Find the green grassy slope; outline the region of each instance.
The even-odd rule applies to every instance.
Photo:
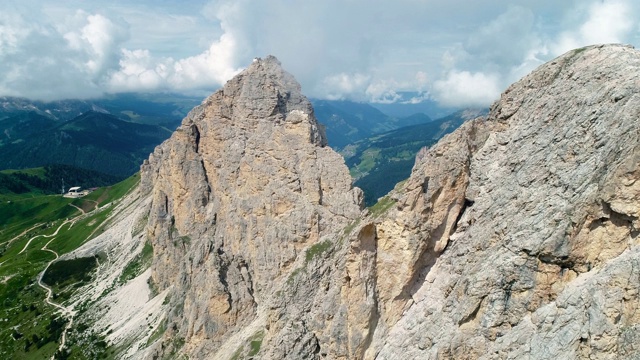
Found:
[[[313,100],[314,112],[319,122],[325,126],[328,143],[333,149],[340,149],[349,144],[369,137],[375,134],[379,134],[406,126],[429,122],[431,120],[426,114],[415,114],[411,116],[398,118],[389,116],[383,113],[369,104],[347,101]]]
[[[91,170],[83,169],[68,165],[47,165],[43,167],[18,170],[4,170],[0,171],[0,194],[7,194],[12,193],[17,194],[30,193],[53,194],[61,193],[62,189],[62,182],[64,181],[66,191],[71,186],[79,186],[86,189],[88,188],[104,186],[118,182],[122,178]]]
[[[139,182],[139,175],[137,174],[116,185],[99,189],[84,198],[70,199],[57,195],[27,194],[0,194],[0,323],[0,358],[27,359],[39,359],[50,358],[57,349],[61,334],[67,320],[59,315],[54,307],[45,303],[46,293],[37,284],[38,275],[55,256],[52,252],[41,250],[45,246],[61,255],[75,249],[101,232],[113,208],[105,204],[119,200]],[[54,267],[53,275],[48,277],[54,284],[53,301],[61,302],[70,297],[79,283],[89,280],[96,263],[94,259],[86,259],[62,265],[68,269],[62,272]],[[76,207],[88,212],[100,206],[97,210],[82,218],[77,217],[82,214]]]

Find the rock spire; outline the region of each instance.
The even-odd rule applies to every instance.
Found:
[[[301,94],[300,86],[274,56],[263,59],[257,59],[244,71],[190,112],[171,138],[158,147],[142,167],[142,186],[153,198],[147,231],[154,249],[153,281],[160,290],[171,288],[172,312],[169,319],[171,336],[185,339],[184,351],[198,357],[213,353],[230,335],[259,318],[261,309],[273,295],[273,284],[283,280],[307,248],[323,242],[329,236],[360,215],[362,192],[351,185],[351,178],[342,158],[327,146],[323,131],[315,119],[310,102]]]

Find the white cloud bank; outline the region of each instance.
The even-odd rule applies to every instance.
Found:
[[[416,91],[422,94],[411,101],[418,101],[429,96],[447,107],[488,106],[505,87],[544,62],[572,48],[595,43],[620,42],[635,43],[638,39],[638,6],[630,0],[593,0],[585,1],[523,0],[515,7],[509,0],[494,0],[481,3],[459,0],[421,2],[413,0],[367,0],[310,2],[283,0],[254,1],[240,0],[193,1],[138,2],[134,5],[122,0],[88,2],[69,0],[59,5],[33,0],[31,7],[10,1],[0,7],[0,95],[22,96],[44,100],[99,96],[107,92],[214,90],[237,73],[256,56],[276,55],[301,83],[307,95],[321,98],[392,102],[401,100],[401,91]]]
[[[495,100],[499,95],[502,89],[499,76],[495,74],[475,73],[471,73],[467,71],[459,71],[455,70],[448,73],[445,79],[436,81],[434,85],[434,90],[441,104],[450,107],[462,106],[471,107],[480,107],[485,106]]]
[[[631,0],[603,0],[586,2],[574,2],[571,7],[566,8],[562,18],[557,19],[557,24],[550,30],[543,27],[544,18],[536,19],[536,15],[528,8],[521,6],[513,6],[471,34],[466,41],[450,48],[443,56],[442,61],[446,70],[440,79],[435,81],[432,88],[434,98],[444,105],[456,107],[479,106],[486,106],[498,98],[501,91],[543,63],[572,49],[593,44],[629,42],[636,39],[638,34],[637,9]]]
[[[101,14],[94,14],[79,10],[68,16],[61,24],[50,21],[35,22],[23,15],[23,11],[32,9],[15,9],[0,12],[0,74],[0,95],[27,97],[40,100],[52,100],[68,98],[87,98],[100,96],[107,92],[148,91],[210,89],[221,85],[240,71],[237,44],[232,33],[225,32],[200,54],[176,59],[169,57],[154,57],[148,49],[128,49],[123,46],[130,36],[127,24],[121,21],[115,21]],[[224,19],[220,20],[223,31],[227,28]],[[36,16],[47,19],[44,14],[36,12]]]
[[[634,10],[630,1],[614,0],[608,1],[599,1],[591,3],[583,12],[587,15],[583,23],[576,28],[563,31],[559,36],[556,42],[552,44],[552,50],[555,55],[559,55],[569,50],[591,44],[606,43],[616,43],[623,42],[630,37],[631,33],[638,24],[634,22]]]

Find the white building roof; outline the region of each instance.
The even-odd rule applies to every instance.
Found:
[[[76,191],[80,190],[82,188],[80,187],[71,187],[69,190],[69,192]]]

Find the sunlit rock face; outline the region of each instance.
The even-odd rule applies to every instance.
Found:
[[[142,169],[142,187],[153,199],[147,232],[154,246],[153,280],[161,290],[171,288],[168,330],[154,354],[163,356],[177,350],[194,358],[333,359],[556,359],[585,358],[612,359],[640,357],[640,313],[638,295],[640,284],[640,184],[640,53],[629,46],[609,45],[576,49],[544,65],[507,89],[485,117],[473,120],[418,155],[411,176],[371,209],[361,212],[361,192],[351,187],[351,180],[341,158],[329,148],[298,85],[273,57],[259,60],[192,111],[172,138],[156,149]]]
[[[380,341],[372,343],[371,357],[390,359],[415,358],[481,358],[492,359],[519,358],[638,358],[637,340],[640,335],[638,291],[640,284],[639,212],[640,114],[640,53],[629,47],[613,45],[589,47],[572,51],[544,65],[507,89],[493,106],[488,117],[468,124],[422,155],[405,187],[399,192],[397,209],[388,213],[393,228],[411,229],[404,221],[415,218],[422,227],[443,211],[453,212],[457,223],[416,232],[423,238],[420,249],[427,260],[409,261],[418,282],[405,283],[411,295],[401,313],[378,332]]]
[[[151,193],[153,201],[147,230],[154,246],[153,280],[161,289],[173,287],[171,296],[174,312],[170,319],[172,336],[181,336],[186,342],[185,351],[202,355],[212,351],[233,332],[254,320],[260,307],[272,296],[274,282],[281,280],[304,248],[318,242],[360,215],[362,192],[351,185],[351,178],[342,158],[326,146],[326,139],[314,116],[310,102],[301,94],[299,85],[292,76],[284,71],[275,57],[258,60],[192,111],[171,138],[157,148],[142,168],[142,186]]]

